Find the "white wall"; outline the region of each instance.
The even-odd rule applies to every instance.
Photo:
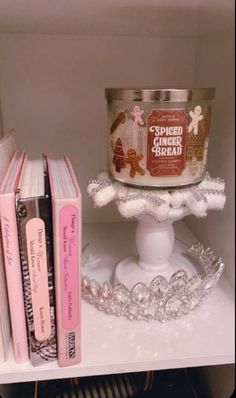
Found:
[[[235,223],[234,210],[234,185],[235,137],[234,114],[235,116],[234,99],[235,90],[234,75],[234,31],[228,31],[223,34],[206,37],[199,39],[196,53],[195,80],[195,84],[199,86],[211,86],[216,88],[216,97],[213,112],[213,117],[211,129],[211,138],[209,148],[209,154],[208,169],[211,175],[216,177],[218,176],[224,179],[226,183],[226,188],[227,202],[224,210],[219,212],[210,212],[205,220],[190,217],[187,222],[190,224],[191,228],[201,241],[210,246],[219,256],[223,257],[225,264],[225,274],[232,284],[234,280],[234,227]]]
[[[83,211],[84,221],[110,221],[119,219],[116,208],[112,205],[100,210],[92,208],[90,200],[87,200],[86,189],[88,180],[95,177],[100,170],[106,168],[106,106],[103,88],[111,86],[191,86],[193,81],[196,39],[163,39],[143,37],[109,37],[26,35],[0,35],[0,84],[4,132],[15,128],[18,145],[28,151],[33,156],[38,156],[43,150],[55,156],[60,156],[66,152],[71,158],[84,194],[84,207]]]

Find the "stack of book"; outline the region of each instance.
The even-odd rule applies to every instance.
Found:
[[[1,261],[4,265],[7,286],[6,305],[0,307],[1,324],[7,324],[7,320],[2,318],[6,312],[8,298],[9,305],[14,355],[16,362],[22,363],[30,359],[32,365],[37,366],[57,359],[59,366],[67,366],[79,363],[81,359],[80,302],[80,271],[81,249],[81,193],[70,162],[68,158],[54,160],[44,155],[40,159],[34,160],[28,159],[27,154],[14,148],[8,158],[8,163],[5,169],[0,165],[3,177],[0,188],[0,213],[2,242]],[[9,334],[1,332],[0,338],[5,355],[2,360],[6,359],[9,341]],[[11,138],[4,138],[5,142]]]

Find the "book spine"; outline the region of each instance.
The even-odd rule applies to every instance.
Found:
[[[53,201],[54,229],[54,243],[56,294],[57,322],[58,354],[58,362],[59,366],[67,366],[80,363],[81,358],[80,301],[80,233],[81,235],[80,223],[81,219],[79,202],[77,198],[76,200],[68,200],[68,203],[63,204],[58,201]]]
[[[46,196],[42,198],[17,200],[17,211],[21,261],[23,278],[26,318],[29,346],[30,359],[33,366],[37,366],[56,359],[57,355],[55,315],[54,281],[53,262],[53,254],[51,204],[50,196]]]
[[[8,294],[13,341],[14,355],[16,362],[21,363],[28,360],[28,350],[24,304],[22,280],[21,268],[19,250],[17,226],[15,208],[15,199],[14,195],[1,195],[0,199],[1,203],[1,223],[4,255]]]

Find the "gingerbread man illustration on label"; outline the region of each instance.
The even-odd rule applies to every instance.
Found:
[[[142,177],[145,173],[145,171],[139,164],[139,160],[140,162],[143,158],[143,155],[141,154],[137,155],[136,151],[134,149],[129,149],[127,152],[126,164],[130,164],[130,169],[129,176],[132,178],[134,178],[136,174],[137,173],[139,173]]]
[[[133,111],[131,111],[132,116],[134,116],[134,121],[136,124],[143,125],[144,123],[143,118],[142,120],[142,115],[144,112],[144,110],[139,107],[141,106],[136,105],[133,107]]]
[[[191,118],[192,119],[191,122],[188,127],[188,132],[191,133],[192,129],[195,136],[196,135],[198,134],[198,123],[203,119],[203,115],[201,114],[202,110],[200,105],[197,105],[194,109],[194,111],[191,110],[189,113],[189,115]]]

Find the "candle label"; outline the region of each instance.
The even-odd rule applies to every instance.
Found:
[[[158,110],[152,110],[151,114],[148,115],[147,120],[147,168],[152,176],[170,176],[181,175],[185,168],[186,158],[187,132],[188,126],[188,116],[184,109],[180,109],[166,110],[160,109]]]

